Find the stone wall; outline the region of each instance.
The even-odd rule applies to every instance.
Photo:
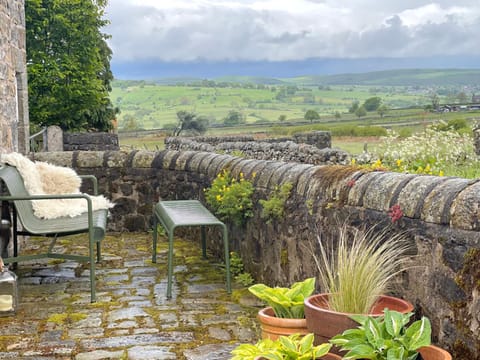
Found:
[[[4,0],[0,2],[0,135],[1,147],[3,151],[16,151],[24,153],[28,152],[29,148],[29,132],[28,109],[25,35],[24,0]]]
[[[203,141],[204,138],[192,138],[170,137],[165,139],[165,148],[171,150],[186,150],[216,152],[227,154],[236,154],[240,153],[247,158],[262,160],[270,160],[290,162],[305,163],[317,165],[324,164],[346,164],[350,162],[350,156],[347,152],[337,149],[332,149],[328,147],[320,149],[316,146],[303,143],[298,143],[291,141],[282,141],[286,139],[271,139],[271,142],[263,141],[251,141],[241,137],[236,139],[232,137],[230,141],[220,142],[219,140],[213,141]],[[297,138],[298,141],[306,140],[306,134],[304,138]],[[319,137],[313,137],[315,140]]]
[[[114,133],[97,132],[95,133],[63,133],[63,151],[74,151],[78,150],[85,151],[96,151],[119,150],[119,146],[118,135]]]
[[[312,253],[319,239],[326,241],[335,238],[339,223],[345,222],[357,228],[377,226],[393,233],[406,232],[412,244],[410,263],[412,267],[395,282],[394,294],[410,300],[415,306],[416,314],[428,316],[432,320],[434,342],[450,350],[454,359],[480,359],[480,347],[478,335],[480,331],[480,272],[480,181],[455,178],[382,172],[362,172],[350,167],[328,166],[246,159],[206,152],[164,150],[159,152],[138,151],[128,152],[68,152],[35,154],[36,159],[75,168],[79,173],[94,173],[99,179],[100,189],[116,202],[108,225],[110,231],[145,231],[150,229],[152,209],[159,199],[204,199],[203,191],[222,168],[229,166],[234,174],[244,173],[248,179],[255,171],[255,200],[266,198],[276,185],[289,181],[294,185],[283,219],[268,223],[260,217],[261,210],[257,200],[253,216],[243,227],[228,224],[232,250],[240,253],[248,271],[254,275],[258,282],[284,286],[316,274]],[[220,257],[222,246],[220,235],[215,230],[209,236],[212,251]],[[397,203],[405,215],[394,225],[387,213],[389,208]]]

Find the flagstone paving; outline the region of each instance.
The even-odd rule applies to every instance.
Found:
[[[167,241],[163,238],[159,245],[158,264],[151,264],[151,234],[123,234],[108,234],[102,245],[103,259],[97,267],[97,303],[90,303],[88,265],[47,259],[40,261],[20,263],[15,271],[19,277],[20,306],[16,316],[0,318],[0,359],[25,359],[36,360],[59,359],[92,360],[109,359],[212,360],[229,359],[231,350],[241,342],[255,342],[260,337],[256,319],[259,303],[241,285],[235,284],[232,295],[226,294],[223,267],[213,259],[202,260],[200,245],[194,242],[181,239],[175,239],[175,278],[172,300],[165,298],[167,269],[166,258]],[[61,251],[66,248],[85,253],[85,237],[77,236],[59,241],[56,250]],[[30,239],[21,253],[32,251],[46,244],[40,239]]]

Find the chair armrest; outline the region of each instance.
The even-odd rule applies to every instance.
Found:
[[[0,195],[0,201],[7,201],[30,200],[38,200],[61,199],[85,199],[87,202],[87,207],[89,215],[91,215],[93,211],[92,202],[91,198],[86,194],[58,194],[48,195],[32,195],[20,196]]]
[[[82,180],[89,180],[92,182],[93,186],[93,190],[94,194],[92,195],[98,195],[98,182],[97,178],[93,175],[79,175],[79,176]]]

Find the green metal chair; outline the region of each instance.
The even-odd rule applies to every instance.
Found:
[[[38,195],[29,195],[24,185],[23,180],[16,168],[5,164],[0,164],[0,179],[4,184],[8,194],[0,194],[0,201],[7,201],[13,205],[13,237],[14,247],[13,256],[4,259],[4,263],[15,263],[23,261],[45,258],[55,258],[90,263],[90,278],[91,302],[96,302],[95,283],[95,245],[96,247],[96,260],[100,262],[101,256],[100,242],[105,236],[108,213],[106,209],[92,211],[92,203],[88,195],[82,194]],[[47,201],[51,199],[76,199],[87,200],[88,211],[78,216],[72,217],[64,217],[53,219],[43,219],[36,216],[33,211],[31,200],[38,200]],[[54,253],[53,248],[58,237],[76,234],[88,233],[89,249],[89,255]],[[18,235],[42,236],[53,238],[46,252],[32,255],[18,255],[17,240]],[[95,196],[97,192],[97,180],[93,175],[81,176],[81,178],[92,180]],[[22,226],[22,230],[18,230],[18,219]]]

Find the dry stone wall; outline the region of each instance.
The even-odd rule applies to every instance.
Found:
[[[119,144],[118,135],[114,133],[97,132],[95,133],[63,133],[63,151],[73,151],[77,150],[86,151],[98,151],[115,150],[119,150]]]
[[[307,140],[307,135],[301,135],[305,137],[296,139],[299,143],[289,140],[283,139],[271,139],[270,142],[249,140],[249,137],[232,137],[227,139],[230,141],[220,141],[222,138],[217,139],[213,138],[193,138],[171,137],[165,139],[165,148],[171,150],[186,150],[214,152],[228,154],[237,154],[241,152],[242,156],[253,159],[305,163],[317,165],[326,164],[346,164],[350,162],[350,156],[347,152],[337,149],[332,149],[329,147],[317,148],[319,147],[302,142]],[[317,139],[320,137],[311,137]]]
[[[433,341],[452,351],[454,359],[480,359],[480,282],[480,180],[380,172],[361,172],[353,168],[247,159],[208,152],[166,150],[157,152],[141,151],[74,152],[42,153],[35,154],[36,159],[75,168],[79,173],[94,173],[99,179],[100,189],[116,202],[108,225],[110,231],[145,231],[151,228],[152,209],[157,201],[163,199],[197,199],[204,201],[203,191],[223,168],[228,166],[234,174],[244,173],[248,179],[255,172],[254,216],[242,226],[228,224],[232,250],[238,252],[244,261],[247,271],[253,274],[258,282],[284,286],[317,274],[312,255],[318,248],[318,241],[334,240],[340,223],[346,222],[351,226],[360,228],[377,226],[392,233],[405,232],[411,241],[410,269],[395,281],[394,295],[408,299],[415,305],[416,313],[430,317],[433,327]],[[284,218],[267,223],[261,216],[261,208],[257,200],[266,198],[275,186],[287,182],[293,183],[293,190],[287,202]],[[221,258],[222,244],[220,235],[213,229],[209,235],[211,251]],[[394,224],[388,214],[389,207],[398,204],[405,215]]]

